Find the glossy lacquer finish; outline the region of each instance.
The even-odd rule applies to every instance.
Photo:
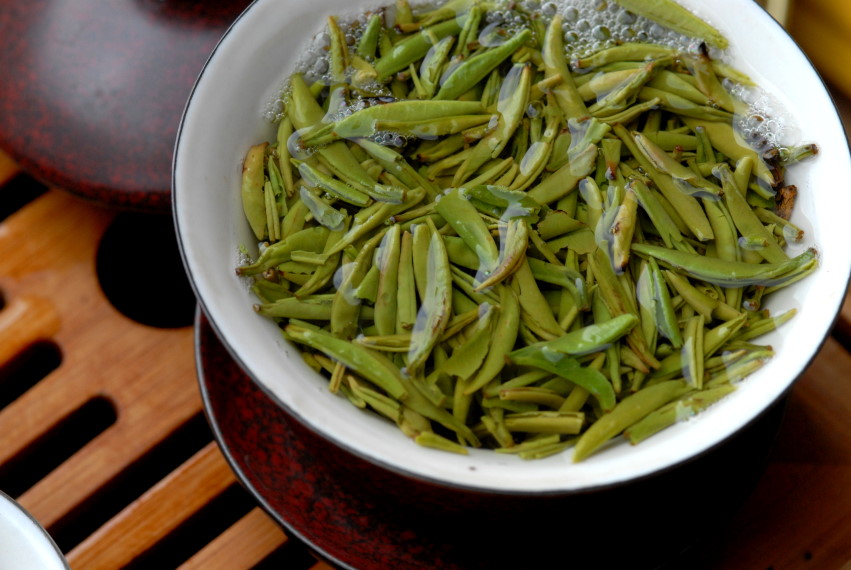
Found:
[[[406,477],[363,460],[314,433],[286,411],[244,373],[218,339],[203,314],[196,321],[196,351],[201,390],[208,418],[223,452],[242,483],[251,491],[272,517],[314,549],[317,554],[337,566],[362,569],[413,568],[469,569],[492,568],[562,567],[569,563],[575,567],[672,568],[697,567],[700,542],[722,528],[752,489],[762,472],[782,417],[785,399],[778,402],[741,432],[697,458],[653,476],[594,491],[574,494],[513,494],[485,493],[439,485]]]
[[[249,0],[192,1],[178,0],[31,0],[2,2],[0,16],[0,147],[30,172],[47,183],[108,205],[148,211],[166,211],[170,209],[171,163],[175,137],[181,114],[198,74],[221,35],[245,7]]]

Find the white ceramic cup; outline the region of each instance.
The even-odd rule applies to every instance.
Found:
[[[787,181],[797,185],[800,193],[793,218],[806,232],[805,242],[792,248],[793,255],[810,246],[817,247],[821,266],[815,274],[773,296],[767,306],[776,314],[794,308],[799,314],[780,330],[759,340],[774,347],[777,357],[739,385],[738,390],[691,421],[682,422],[632,448],[621,437],[581,463],[573,464],[570,451],[533,462],[486,450],[475,450],[464,456],[419,447],[376,414],[365,413],[327,390],[327,381],[309,369],[271,321],[253,313],[250,306],[256,302],[244,281],[235,276],[240,245],[252,246],[254,242],[241,210],[239,191],[242,160],[249,146],[274,137],[274,126],[262,116],[311,37],[323,27],[327,14],[350,13],[354,8],[348,0],[257,0],[235,23],[212,54],[193,91],[180,127],[173,170],[174,212],[182,254],[195,291],[216,332],[242,367],[292,415],[336,444],[389,469],[421,479],[462,488],[513,493],[562,493],[606,487],[664,470],[703,453],[740,430],[788,391],[818,352],[842,304],[851,268],[851,249],[847,248],[848,214],[851,209],[851,169],[846,138],[834,105],[817,72],[780,25],[752,0],[682,0],[682,4],[707,19],[730,39],[729,60],[772,94],[803,142],[816,142],[822,151],[817,158],[793,167]]]
[[[45,530],[22,506],[7,495],[0,491],[0,570],[68,570],[69,566],[60,550]]]

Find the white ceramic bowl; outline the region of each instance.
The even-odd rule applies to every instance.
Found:
[[[6,494],[0,492],[0,568],[6,570],[27,569],[50,570],[68,570],[68,566],[63,555],[51,538],[40,524],[19,504]]]
[[[198,297],[219,336],[243,368],[290,413],[331,441],[379,465],[427,481],[460,488],[513,493],[568,493],[618,484],[665,470],[704,452],[736,433],[784,394],[807,367],[825,339],[843,301],[851,267],[851,250],[847,246],[847,212],[851,211],[851,169],[846,138],[832,100],[812,66],[782,28],[751,0],[683,0],[683,4],[708,19],[732,41],[729,52],[734,64],[771,92],[797,129],[801,141],[819,143],[821,155],[793,168],[787,180],[800,188],[793,220],[807,231],[804,246],[817,246],[821,265],[816,274],[774,296],[768,306],[776,313],[795,307],[800,313],[779,332],[761,339],[775,348],[777,356],[729,397],[692,420],[673,427],[634,447],[617,441],[579,464],[572,463],[570,452],[531,462],[481,449],[464,456],[421,448],[379,417],[356,409],[345,399],[328,393],[327,383],[305,365],[295,349],[283,340],[275,324],[250,310],[255,301],[244,282],[234,275],[239,245],[254,243],[241,210],[239,191],[242,158],[248,146],[272,138],[275,130],[262,114],[299,57],[303,46],[324,24],[326,15],[353,9],[347,0],[256,0],[232,26],[210,57],[191,95],[180,127],[173,170],[174,214],[184,261]]]

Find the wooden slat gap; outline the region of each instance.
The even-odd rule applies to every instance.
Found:
[[[235,482],[235,477],[215,444],[211,442],[177,470],[172,473],[71,551],[67,557],[72,567],[90,570],[109,570],[124,566],[153,546],[161,539]]]

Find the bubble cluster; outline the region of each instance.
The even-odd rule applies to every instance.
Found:
[[[696,39],[685,36],[629,11],[613,0],[521,0],[514,2],[499,2],[484,15],[478,38],[479,43],[484,46],[496,46],[528,26],[535,18],[547,23],[558,14],[563,20],[563,36],[569,62],[610,46],[628,42],[649,42],[689,51],[696,50]],[[781,146],[783,137],[789,135],[789,126],[777,111],[780,107],[761,90],[748,86],[727,84],[733,93],[748,104],[750,109],[746,116],[737,117],[736,126],[748,141],[758,146]],[[296,65],[296,71],[302,74],[308,83],[331,85],[329,56],[330,36],[324,29],[315,34],[303,48]],[[338,18],[349,46],[356,46],[372,12],[362,11]],[[326,120],[337,120],[371,103],[360,100],[356,94],[347,106],[326,115]],[[279,97],[268,103],[262,114],[272,122],[279,120],[285,107],[285,101]],[[394,146],[404,145],[404,137],[376,135],[377,142]],[[387,86],[377,82],[366,87],[375,95],[390,95]],[[423,10],[440,6],[442,1],[412,2],[415,9]],[[456,61],[442,73],[441,83],[460,62]],[[394,13],[393,5],[388,4],[384,16],[392,21]],[[714,58],[723,60],[724,54],[712,48],[709,54]]]
[[[383,146],[394,147],[400,148],[405,146],[407,139],[402,134],[386,131],[380,131],[367,138],[372,141]]]
[[[284,111],[285,103],[283,96],[277,96],[268,102],[262,112],[264,118],[268,121],[274,123],[281,119]],[[283,92],[279,88],[278,93]]]
[[[633,14],[612,0],[564,0],[560,2],[548,2],[547,12],[562,14],[565,44],[570,57],[581,57],[617,43],[636,41],[646,41],[686,49],[692,40],[678,33],[663,27],[645,18]]]
[[[327,32],[323,31],[313,36],[311,39],[303,48],[300,56],[296,63],[295,68],[297,72],[303,74],[306,80],[310,82],[319,81],[326,77],[330,67],[328,51],[330,43],[330,38]]]
[[[744,139],[756,148],[763,150],[787,146],[794,137],[790,124],[786,119],[786,114],[780,112],[781,106],[771,95],[761,88],[753,86],[748,86],[728,81],[726,86],[736,98],[747,104],[748,112],[735,118],[735,126]]]
[[[631,13],[612,0],[523,0],[517,3],[507,1],[499,4],[484,15],[482,29],[477,39],[483,45],[490,46],[499,44],[529,25],[531,19],[540,18],[546,22],[559,13],[563,19],[565,45],[569,58],[580,57],[614,44],[631,41],[646,41],[688,49],[692,40],[644,18]],[[320,31],[312,37],[302,51],[295,68],[310,82],[331,83],[328,76],[330,36],[326,31]],[[369,12],[363,12],[338,19],[346,33],[346,43],[351,46],[356,45],[369,18]],[[439,2],[415,3],[421,9],[437,6]],[[392,9],[388,9],[387,17],[392,19]]]

